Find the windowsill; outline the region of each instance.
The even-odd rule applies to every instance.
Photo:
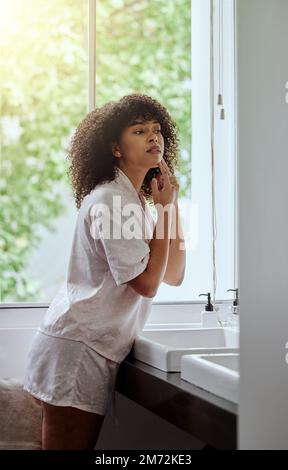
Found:
[[[0,309],[13,308],[13,309],[18,308],[48,308],[50,304],[46,302],[45,303],[37,302],[17,302],[15,303],[0,303]],[[175,305],[179,306],[184,305],[196,305],[200,307],[205,305],[206,303],[205,302],[193,301],[155,301],[157,302],[152,302],[152,305]],[[226,305],[231,304],[231,300],[216,300],[216,305],[221,304]]]
[[[205,302],[193,301],[185,301],[183,302],[156,302],[152,303],[152,309],[144,327],[150,328],[161,325],[168,324],[179,328],[179,324],[187,325],[188,324],[195,324],[200,322],[201,318],[200,312],[205,309]],[[0,305],[0,328],[38,328],[44,315],[49,307],[49,303],[9,303]],[[217,301],[217,303],[220,307],[221,311],[225,312],[231,304],[231,300]]]

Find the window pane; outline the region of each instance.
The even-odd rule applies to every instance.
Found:
[[[128,93],[139,92],[150,95],[165,105],[176,122],[180,133],[180,159],[179,170],[176,175],[180,184],[180,205],[182,205],[187,238],[189,227],[191,233],[191,224],[189,208],[193,212],[191,202],[191,4],[190,0],[162,0],[131,2],[131,0],[115,0],[111,1],[99,0],[97,4],[96,23],[96,105],[101,105],[112,98],[117,99]],[[179,287],[172,287],[162,283],[154,300],[163,300],[167,301],[191,299],[191,285],[185,282]]]
[[[2,195],[1,256],[1,302],[34,301],[50,301],[57,290],[61,281],[65,278],[74,222],[73,202],[66,172],[68,167],[65,159],[67,144],[75,127],[87,112],[87,0],[19,0],[1,0],[1,35],[2,103],[1,128],[2,157],[0,186]]]

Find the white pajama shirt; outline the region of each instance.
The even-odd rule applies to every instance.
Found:
[[[148,264],[150,251],[149,244],[152,237],[155,224],[148,205],[143,196],[138,194],[131,181],[122,170],[118,169],[117,177],[113,181],[100,184],[83,199],[77,217],[66,280],[51,303],[42,321],[29,354],[24,387],[27,391],[43,400],[56,405],[73,406],[89,411],[104,414],[109,403],[109,398],[114,390],[116,375],[120,364],[130,351],[136,337],[142,330],[151,311],[152,298],[145,297],[137,293],[127,282],[143,272]],[[128,233],[131,228],[129,221],[134,213],[132,206],[137,209],[137,216],[132,219],[137,237],[126,236],[125,229],[121,234],[121,228],[126,225]],[[107,211],[111,214],[113,225],[110,238],[101,230],[107,221]],[[102,216],[102,226],[94,215]],[[112,237],[115,226],[118,238]],[[106,210],[97,212],[100,206]],[[118,216],[116,224],[114,219],[117,212]]]

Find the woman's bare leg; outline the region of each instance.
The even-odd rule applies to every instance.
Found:
[[[93,450],[96,444],[104,419],[104,415],[88,412],[72,407],[64,407],[52,405],[42,402],[43,417],[42,428],[42,450]]]

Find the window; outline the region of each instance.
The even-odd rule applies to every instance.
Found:
[[[1,0],[3,28],[1,33],[4,95],[1,122],[3,149],[2,177],[0,181],[4,209],[1,236],[3,255],[1,263],[2,279],[1,302],[50,302],[66,275],[76,215],[76,211],[66,173],[65,153],[67,144],[75,127],[87,112],[89,80],[88,65],[88,10],[88,3],[95,5],[95,1],[52,0],[48,2],[34,0],[5,2]],[[182,286],[175,288],[162,283],[154,301],[185,301],[198,300],[199,293],[212,291],[211,183],[210,128],[210,63],[210,0],[182,0],[158,0],[154,2],[123,0],[97,0],[96,5],[96,74],[94,88],[97,106],[126,94],[139,91],[153,96],[165,105],[177,123],[180,132],[181,158],[178,176],[181,189],[179,202],[187,245],[187,259],[186,276]],[[218,299],[226,298],[226,291],[234,282],[234,183],[233,47],[225,50],[225,107],[227,120],[215,123],[215,172],[218,225],[217,251]],[[232,11],[226,9],[224,28],[227,44],[233,36],[233,20],[230,27]],[[218,57],[215,44],[215,62]]]
[[[227,290],[237,286],[236,230],[235,226],[236,202],[235,127],[234,92],[234,1],[224,2],[220,0],[193,0],[191,16],[192,60],[192,113],[191,126],[192,130],[191,155],[191,188],[182,199],[181,205],[185,236],[189,243],[187,254],[185,279],[180,287],[173,287],[162,284],[154,301],[200,301],[199,294],[215,291],[215,300],[231,299],[231,294]],[[216,234],[215,245],[215,264],[213,276],[213,248],[212,203],[211,132],[211,86],[214,92],[214,181]],[[214,41],[213,56],[213,70],[210,62],[211,40],[212,31],[210,13],[213,5],[213,37]],[[220,119],[221,107],[217,105],[219,89],[222,90],[225,120]]]
[[[87,0],[72,1],[68,0],[41,0],[9,1],[1,0],[1,38],[2,102],[1,125],[2,157],[0,186],[2,195],[1,240],[1,302],[50,301],[62,277],[64,278],[74,220],[68,209],[73,204],[68,188],[65,161],[66,146],[72,130],[87,112],[88,87],[87,78]]]

